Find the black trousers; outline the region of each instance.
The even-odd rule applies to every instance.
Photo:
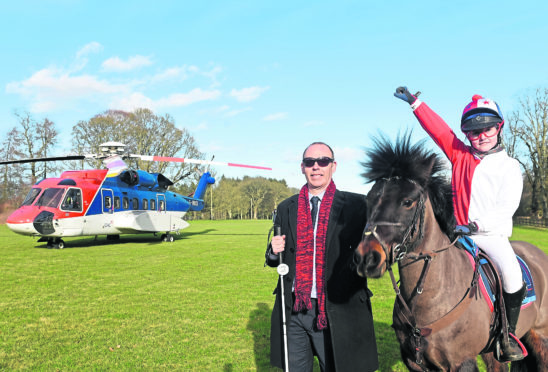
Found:
[[[329,328],[322,330],[318,330],[316,326],[318,307],[317,300],[312,298],[312,309],[301,312],[293,312],[287,329],[288,339],[288,348],[289,370],[292,372],[310,372],[313,370],[314,356],[317,356],[321,371],[327,372],[335,370],[333,362],[333,352]]]

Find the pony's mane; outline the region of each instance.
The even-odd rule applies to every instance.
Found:
[[[364,168],[363,176],[367,183],[386,178],[398,177],[413,180],[427,190],[437,221],[444,233],[453,239],[455,220],[453,210],[451,185],[444,172],[446,168],[440,156],[424,148],[424,140],[412,145],[410,141],[411,133],[398,137],[393,145],[385,136],[373,138],[373,147],[366,150],[367,160],[361,163]]]

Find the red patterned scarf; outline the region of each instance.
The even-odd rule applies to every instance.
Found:
[[[295,298],[294,311],[312,310],[311,295],[313,276],[314,246],[314,229],[312,223],[308,187],[309,186],[305,185],[301,188],[298,200],[297,233],[296,268],[297,276],[295,282]],[[320,330],[327,327],[326,307],[325,282],[324,272],[325,266],[325,249],[326,235],[330,211],[336,188],[332,180],[326,190],[321,202],[317,220],[316,243],[316,282],[318,309],[317,328]]]

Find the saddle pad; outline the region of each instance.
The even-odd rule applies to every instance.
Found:
[[[527,288],[526,295],[522,303],[522,309],[531,303],[536,300],[536,295],[532,275],[527,265],[523,259],[517,255],[516,256],[522,272],[522,276]],[[492,312],[493,310],[493,304],[495,300],[495,295],[488,280],[484,269],[485,265],[489,265],[488,261],[484,259],[479,259],[480,266],[479,270],[480,276],[480,288]],[[468,252],[472,265],[474,265],[474,260],[479,252],[479,248],[475,242],[468,236],[463,236],[456,242]]]

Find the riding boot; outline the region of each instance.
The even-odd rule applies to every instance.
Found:
[[[525,283],[522,288],[516,292],[512,293],[508,293],[504,292],[503,295],[508,325],[508,333],[515,334],[516,325],[518,321],[521,306],[526,290]],[[501,359],[504,361],[516,361],[524,358],[523,352],[519,344],[513,337],[509,335],[508,338],[502,336],[500,341],[501,349]]]

